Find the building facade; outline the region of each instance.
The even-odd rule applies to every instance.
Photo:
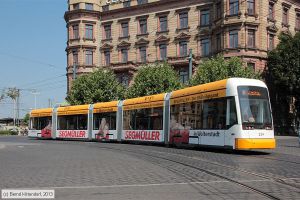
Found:
[[[193,66],[195,67],[204,59],[220,53],[226,57],[239,56],[247,63],[247,67],[251,67],[256,71],[264,71],[266,67],[267,52],[272,49],[279,43],[278,36],[281,32],[292,34],[300,30],[300,1],[296,0],[68,0],[69,9],[65,14],[68,33],[67,49],[67,67],[68,89],[74,77],[83,73],[88,73],[97,68],[104,67],[111,68],[124,85],[129,85],[138,67],[145,63],[151,63],[159,61],[167,61],[178,71],[182,82],[186,81],[189,77],[188,62],[189,51],[192,50]]]

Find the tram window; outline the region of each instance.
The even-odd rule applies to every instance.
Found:
[[[225,98],[221,99],[216,99],[204,101],[203,110],[203,129],[225,129],[226,118],[226,114],[227,102]]]
[[[173,105],[171,108],[171,112],[170,127],[172,129],[202,129],[202,109],[203,109],[202,105],[202,101],[198,101],[200,102],[194,102],[182,104]]]
[[[237,117],[236,106],[234,97],[233,97],[229,99],[230,108],[229,119],[229,127],[235,124],[237,124]]]
[[[58,119],[58,130],[87,130],[87,115],[72,115],[68,116],[59,116]]]
[[[116,130],[116,112],[112,112],[110,113],[98,113],[94,114],[94,127],[93,125],[94,129],[95,130],[99,130],[100,125],[101,123],[105,123],[108,127],[109,130]]]
[[[31,121],[31,129],[36,130],[41,130],[51,123],[51,117],[34,117],[36,118],[32,118]]]
[[[124,125],[123,126],[124,130],[162,130],[163,126],[163,108],[159,107],[161,108],[151,108],[132,110],[124,111],[123,120]]]
[[[225,98],[220,99],[215,99],[188,103],[173,105],[171,106],[171,110],[170,129],[183,129],[187,130],[192,129],[196,130],[199,129],[225,129],[226,119],[226,114],[227,102]]]

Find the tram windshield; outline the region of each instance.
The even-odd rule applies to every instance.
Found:
[[[270,108],[269,99],[268,93],[266,88],[250,86],[239,86],[238,89],[239,98],[243,128],[246,129],[271,129],[272,127],[272,121]]]
[[[34,117],[30,119],[31,123],[30,121],[30,129],[33,130],[41,130],[47,126],[47,125],[51,124],[51,117]]]

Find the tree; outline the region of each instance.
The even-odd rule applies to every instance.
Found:
[[[17,122],[15,121],[20,119],[15,119],[19,117],[19,115],[16,116],[17,113],[16,112],[17,104],[16,106],[19,97],[20,95],[20,90],[15,87],[13,88],[9,88],[7,92],[6,91],[6,95],[12,99],[13,101],[13,105],[14,121],[14,127],[16,123]]]
[[[30,114],[28,113],[24,116],[23,120],[24,124],[28,125],[29,124]]]
[[[5,97],[5,91],[3,90],[0,95],[0,103]]]
[[[141,67],[138,71],[134,79],[134,82],[128,90],[127,97],[131,98],[156,94],[173,91],[173,90],[178,89],[182,86],[181,85],[178,74],[177,73],[171,66],[166,63],[156,63],[154,64],[148,64]]]
[[[190,85],[195,85],[202,84],[215,81],[229,78],[234,77],[249,78],[260,79],[261,75],[260,74],[255,72],[251,69],[247,68],[241,59],[237,57],[232,57],[228,59],[223,59],[225,58],[221,55],[217,55],[216,57],[209,59],[205,61],[199,65],[196,73],[192,78],[190,82]]]
[[[279,126],[277,131],[285,133],[295,134],[296,129],[297,117],[299,124],[300,106],[299,108],[300,100],[300,33],[298,32],[294,36],[286,34],[281,34],[279,37],[280,42],[275,49],[269,52],[268,57],[268,71],[266,75],[267,84],[270,90],[270,94],[272,103],[274,120],[276,126]]]
[[[106,102],[114,100],[122,99],[124,96],[124,88],[117,80],[115,74],[111,70],[105,69],[101,69],[89,74],[83,75],[79,77],[73,81],[71,89],[66,99],[71,105],[85,104],[89,104],[99,102]]]

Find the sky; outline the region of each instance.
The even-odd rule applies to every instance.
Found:
[[[59,103],[65,101],[67,87],[66,76],[66,53],[65,51],[67,39],[67,35],[66,24],[63,17],[67,7],[67,0],[0,0],[0,96],[3,89],[11,88],[15,87],[21,89],[20,102],[20,119],[32,109],[37,108],[49,107],[49,99],[54,103]],[[0,103],[0,118],[13,117],[13,104],[11,98],[5,98]],[[34,89],[37,92],[35,100]]]

